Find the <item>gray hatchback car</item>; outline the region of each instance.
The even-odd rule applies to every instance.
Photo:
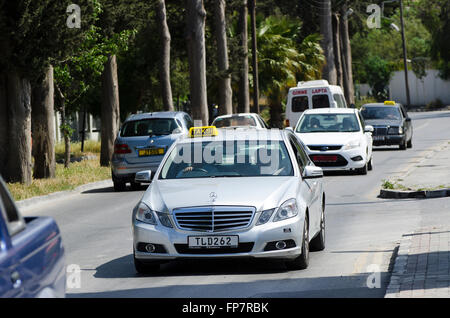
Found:
[[[193,126],[193,122],[190,116],[184,112],[155,112],[151,113],[134,114],[127,118],[121,127],[115,142],[114,151],[111,163],[112,171],[112,178],[115,191],[125,191],[126,183],[130,183],[132,189],[138,189],[140,184],[135,182],[134,178],[136,173],[143,170],[147,170],[156,171],[165,153],[174,141],[188,133],[189,128]]]

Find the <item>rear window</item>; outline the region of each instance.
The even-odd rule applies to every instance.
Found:
[[[320,108],[329,108],[330,106],[329,99],[328,95],[324,94],[320,94],[316,95],[313,95],[312,99],[313,109]]]
[[[245,115],[241,116],[236,116],[221,118],[216,118],[212,124],[218,128],[226,127],[243,126],[257,126],[256,122],[252,116],[248,115]]]
[[[308,109],[309,107],[308,100],[308,96],[296,96],[298,97],[293,97],[292,100],[291,105],[292,103],[292,112],[302,112]]]
[[[144,136],[157,135],[167,135],[172,134],[173,131],[179,127],[175,120],[171,118],[151,118],[149,119],[145,119],[126,122],[123,126],[121,130],[121,136],[124,137]]]

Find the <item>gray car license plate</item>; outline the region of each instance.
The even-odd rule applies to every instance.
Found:
[[[238,236],[188,236],[188,244],[189,248],[209,248],[236,247],[238,246],[239,240]]]
[[[373,136],[373,140],[376,141],[381,141],[385,140],[385,136]]]

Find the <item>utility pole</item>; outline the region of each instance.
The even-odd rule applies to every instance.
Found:
[[[253,100],[254,108],[258,114],[260,113],[259,98],[259,90],[258,69],[257,50],[256,27],[256,0],[249,0],[249,7],[251,22],[252,46],[252,56],[253,90]]]
[[[400,9],[401,29],[402,40],[403,52],[404,67],[405,81],[406,95],[407,101],[407,105],[405,106],[409,107],[410,105],[410,94],[409,89],[408,74],[407,57],[406,44],[404,28],[403,9],[403,1],[399,0],[400,4]]]

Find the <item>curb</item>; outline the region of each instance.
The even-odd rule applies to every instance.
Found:
[[[384,199],[424,199],[437,198],[450,197],[450,188],[445,189],[435,190],[413,191],[403,191],[383,189],[380,190],[380,195],[377,197]]]
[[[396,257],[394,263],[393,269],[390,277],[390,281],[386,290],[384,298],[396,298],[400,290],[400,282],[402,277],[405,272],[408,259],[409,252],[411,244],[412,236],[407,234],[404,234],[399,246],[398,252]]]
[[[445,189],[435,190],[413,191],[403,191],[384,189],[380,190],[379,198],[397,199],[418,198],[422,199],[433,198],[438,198],[443,197],[450,196],[450,187]]]
[[[62,191],[51,193],[47,195],[40,196],[34,197],[16,202],[16,206],[20,209],[22,209],[35,204],[38,204],[65,197],[85,191],[94,189],[106,186],[112,186],[112,182],[109,178],[108,180],[99,181],[81,185],[71,190]]]

